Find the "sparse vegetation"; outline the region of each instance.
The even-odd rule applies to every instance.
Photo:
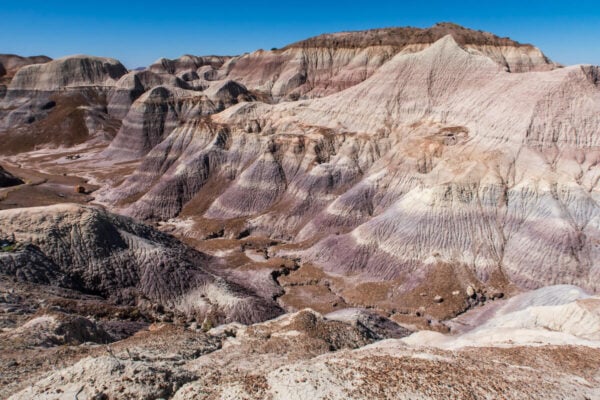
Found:
[[[4,244],[0,245],[0,252],[14,252],[17,248],[16,244]]]
[[[203,332],[207,332],[214,327],[211,321],[207,316],[203,321],[201,325],[201,329]]]
[[[13,234],[8,235],[4,234],[0,230],[0,252],[14,252],[20,247],[15,238],[15,235]]]

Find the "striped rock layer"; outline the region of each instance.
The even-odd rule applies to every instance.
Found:
[[[248,231],[298,243],[313,243],[301,255],[332,273],[357,274],[373,280],[401,279],[407,291],[424,279],[440,263],[451,263],[458,268],[457,275],[472,274],[483,282],[504,281],[528,288],[567,282],[597,292],[600,272],[598,261],[599,219],[596,191],[600,117],[599,70],[593,66],[578,66],[517,74],[509,72],[490,57],[458,44],[451,34],[420,51],[395,55],[364,81],[338,93],[317,99],[271,105],[258,102],[238,104],[207,119],[193,118],[182,123],[148,153],[138,170],[119,187],[106,193],[105,200],[115,202],[133,196],[138,199],[123,211],[140,218],[168,219],[184,213],[218,221],[243,217]]]

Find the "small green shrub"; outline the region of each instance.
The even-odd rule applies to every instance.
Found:
[[[207,332],[214,327],[211,321],[207,318],[205,318],[201,325],[201,329],[203,332]]]
[[[10,244],[12,245],[7,245],[0,247],[0,252],[14,252],[17,248],[16,244]]]

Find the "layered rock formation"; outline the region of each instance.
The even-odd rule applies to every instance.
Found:
[[[59,174],[77,172],[101,188],[88,198],[129,218],[91,206],[66,205],[0,212],[0,238],[7,237],[0,253],[0,288],[15,287],[0,298],[3,357],[14,357],[16,364],[0,363],[1,394],[17,398],[46,397],[295,398],[498,398],[597,398],[600,318],[600,210],[598,206],[600,107],[600,68],[592,66],[558,67],[533,46],[450,24],[439,24],[428,29],[394,28],[323,35],[274,50],[229,57],[184,56],[176,60],[161,59],[145,70],[128,72],[114,60],[78,56],[19,69],[0,108],[2,152],[30,150],[41,144],[68,148],[12,155],[11,163]],[[47,374],[32,348],[45,347],[50,360],[61,360],[61,369]],[[229,321],[251,324],[285,312],[295,312],[263,324],[214,326]],[[145,220],[195,246],[197,250],[130,217]],[[110,348],[76,344],[86,340],[97,343],[116,341]],[[11,373],[6,364],[27,378],[6,379]],[[33,359],[22,365],[20,351]]]
[[[154,87],[163,85],[184,88],[188,87],[183,81],[171,75],[164,74],[160,75],[148,70],[141,71],[132,71],[122,76],[108,95],[108,113],[113,117],[121,120],[125,118],[130,108],[134,101],[147,91]]]
[[[32,64],[41,64],[46,63],[52,60],[52,59],[46,56],[37,56],[23,57],[18,55],[10,54],[0,54],[0,77],[7,77],[12,78],[19,69],[24,66]]]
[[[165,58],[161,58],[151,65],[150,65],[148,69],[153,72],[158,73],[179,74],[198,70],[199,68],[208,67],[215,69],[222,67],[231,57],[213,56],[204,56],[204,57],[189,55],[185,55],[175,60]]]
[[[253,98],[244,87],[232,81],[227,81],[214,84],[202,92],[194,91],[171,86],[156,86],[147,91],[132,104],[123,120],[121,128],[105,153],[107,158],[114,160],[136,159],[145,155],[168,136],[174,129],[185,121],[197,120],[215,113],[241,101],[253,100]]]
[[[595,199],[597,128],[600,124],[600,95],[594,67],[576,66],[544,72],[512,74],[487,57],[463,48],[449,35],[420,52],[396,55],[365,81],[339,93],[320,99],[275,105],[243,103],[214,116],[210,124],[194,119],[183,123],[151,151],[139,170],[105,198],[112,201],[141,197],[126,210],[137,217],[167,219],[183,211],[211,219],[247,218],[245,227],[256,234],[299,242],[321,238],[320,242],[302,253],[303,260],[311,260],[333,274],[359,274],[368,279],[397,280],[404,291],[411,291],[444,264],[454,265],[453,279],[501,286],[511,283],[528,288],[561,283],[575,284],[596,292],[600,268],[596,263],[594,239],[598,232]],[[185,204],[199,198],[214,198],[207,206],[186,211]],[[207,183],[220,182],[219,189]]]
[[[264,93],[276,101],[283,98],[294,99],[301,97],[320,97],[340,91],[363,81],[394,56],[401,53],[411,53],[423,50],[446,35],[452,35],[458,43],[473,53],[483,54],[508,71],[516,72],[540,71],[553,69],[557,66],[546,58],[540,50],[530,45],[524,45],[507,38],[501,38],[485,32],[470,30],[454,24],[442,23],[426,29],[414,28],[392,28],[322,35],[289,45],[279,50],[266,51],[262,50],[227,60],[215,75],[225,76],[242,83],[251,90]],[[196,62],[190,55],[174,61],[162,60],[150,67],[153,71],[168,72],[173,74],[208,63],[205,59]],[[212,61],[211,70],[219,64]]]
[[[9,85],[13,77],[20,68],[26,65],[44,63],[51,61],[50,57],[42,56],[38,56],[24,57],[12,54],[0,54],[0,101],[5,96],[7,89],[7,85]]]
[[[114,131],[118,123],[110,119],[106,113],[106,96],[109,90],[127,70],[121,63],[114,59],[86,56],[70,56],[45,63],[24,66],[18,70],[7,89],[6,95],[0,103],[0,135],[4,144],[2,152],[13,153],[30,150],[40,145],[71,146],[93,139],[105,140],[114,136]]]

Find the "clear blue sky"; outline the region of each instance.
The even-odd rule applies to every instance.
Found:
[[[162,56],[172,58],[185,54],[239,54],[262,48],[282,47],[286,44],[321,33],[393,26],[409,26],[426,27],[441,21],[455,22],[471,28],[485,30],[520,41],[537,45],[552,59],[565,64],[586,63],[600,65],[600,0],[558,1],[549,0],[457,1],[316,1],[312,0],[271,2],[259,0],[236,1],[203,0],[173,1],[112,1],[53,1],[1,0],[0,5],[0,53],[15,53],[24,55],[45,54],[54,58],[79,53],[115,57],[131,68],[147,65]]]

